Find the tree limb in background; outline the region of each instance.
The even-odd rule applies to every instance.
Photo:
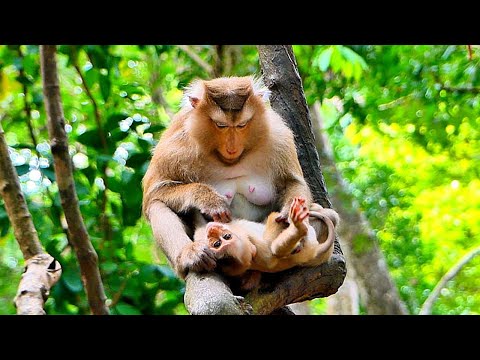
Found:
[[[40,242],[24,197],[21,191],[18,176],[10,159],[8,148],[0,122],[0,194],[4,201],[6,210],[14,231],[14,235],[19,245],[26,263],[25,268],[14,302],[17,309],[17,314],[24,315],[44,315],[44,303],[48,296],[51,288],[58,280],[61,274],[61,266],[55,259],[44,251]]]
[[[432,311],[433,306],[435,302],[439,297],[442,289],[446,287],[448,281],[452,280],[468,262],[472,260],[476,256],[480,253],[480,246],[472,250],[465,255],[442,277],[426,300],[423,305],[418,315],[430,315]]]
[[[212,66],[206,62],[197,54],[187,45],[178,45],[179,48],[184,52],[198,65],[206,72],[209,77],[213,77],[214,75],[214,70]]]
[[[106,298],[98,266],[98,257],[91,243],[80,212],[72,171],[72,163],[68,151],[68,141],[66,136],[63,109],[61,101],[56,60],[56,45],[40,45],[40,56],[44,98],[48,121],[48,130],[51,143],[51,149],[54,160],[54,167],[62,205],[68,226],[71,241],[79,262],[83,284],[86,290],[89,304],[93,314],[109,314],[108,308],[105,303]]]
[[[408,314],[405,304],[401,300],[397,289],[389,273],[385,259],[378,245],[377,239],[364,215],[360,210],[358,204],[351,193],[350,193],[343,177],[337,168],[334,160],[332,150],[326,137],[322,135],[322,119],[319,112],[321,106],[317,102],[313,108],[312,117],[314,121],[314,126],[317,130],[316,143],[324,170],[324,175],[329,177],[331,186],[330,191],[335,207],[341,218],[341,223],[337,230],[344,246],[345,253],[357,276],[355,278],[359,287],[360,295],[368,314],[391,314],[404,315]]]
[[[83,88],[87,96],[92,104],[94,111],[94,116],[97,127],[98,134],[101,142],[104,154],[108,154],[108,148],[107,139],[101,122],[101,118],[98,105],[90,89],[89,88],[78,64],[78,59],[76,56],[73,61],[73,65],[81,79]],[[106,164],[101,164],[100,171],[102,175],[101,177],[106,188],[102,192],[101,217],[100,219],[101,225],[104,235],[104,240],[109,241],[112,237],[112,231],[110,222],[106,213],[106,209],[108,201],[107,194],[108,182],[108,178],[106,175]]]

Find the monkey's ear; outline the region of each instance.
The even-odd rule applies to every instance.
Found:
[[[254,95],[259,96],[264,102],[268,102],[271,92],[265,85],[262,78],[260,77],[255,77],[252,79],[253,83],[253,91]]]
[[[189,98],[190,103],[193,108],[196,108],[197,107],[199,102],[200,102],[200,99],[196,97],[191,96],[187,97]]]
[[[199,80],[195,80],[185,88],[183,98],[181,104],[181,108],[193,109],[197,107],[201,99],[203,99],[204,93],[205,93],[203,81]]]

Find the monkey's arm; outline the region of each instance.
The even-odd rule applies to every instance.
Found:
[[[209,271],[215,269],[216,261],[214,253],[210,250],[206,244],[193,242],[187,235],[183,224],[180,219],[171,209],[161,202],[157,201],[152,203],[146,212],[147,216],[150,220],[153,234],[158,244],[163,251],[173,268],[180,277],[185,278],[189,270],[196,271],[207,270]]]
[[[214,221],[228,222],[232,218],[225,198],[209,185],[201,183],[190,183],[186,184],[170,181],[171,182],[162,181],[155,184],[146,190],[145,202],[147,206],[155,200],[162,202],[176,213],[187,211],[193,208],[197,208],[203,213],[212,217]]]

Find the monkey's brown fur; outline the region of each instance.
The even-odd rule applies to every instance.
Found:
[[[273,211],[279,211],[284,219],[288,213],[288,209],[294,196],[303,196],[310,205],[312,197],[304,178],[297,156],[293,134],[281,117],[265,104],[269,92],[251,77],[232,77],[195,82],[187,89],[183,107],[173,119],[171,125],[163,134],[154,152],[151,162],[143,180],[143,211],[149,220],[153,208],[166,213],[164,205],[179,215],[198,211],[215,221],[228,222],[233,217],[254,221],[262,221]],[[188,271],[212,270],[215,266],[215,258],[210,250],[186,239],[187,228],[157,221],[151,224],[159,244],[179,275],[183,277]]]

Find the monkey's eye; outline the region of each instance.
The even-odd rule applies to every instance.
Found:
[[[227,124],[221,123],[217,123],[216,121],[215,125],[219,128],[227,128],[228,126]]]
[[[223,239],[227,240],[231,239],[232,235],[228,233],[227,233],[223,235]]]
[[[222,242],[221,240],[217,240],[213,245],[214,248],[218,248],[220,247]]]
[[[236,127],[241,129],[246,127],[247,123],[242,123],[244,124],[238,124]]]

